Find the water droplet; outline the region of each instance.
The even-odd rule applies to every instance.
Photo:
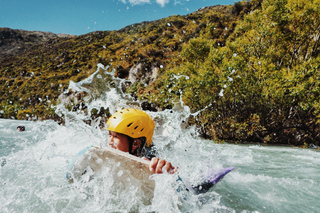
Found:
[[[123,175],[123,171],[121,169],[117,174],[118,177],[121,177]]]
[[[219,95],[221,98],[224,94],[223,95],[224,89],[221,89],[221,90],[219,94]]]

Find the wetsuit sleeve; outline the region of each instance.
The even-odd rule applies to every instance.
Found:
[[[145,148],[145,154],[144,152],[143,157],[145,157],[150,160],[154,157],[158,156],[157,155],[157,152],[155,146],[151,145],[150,147]]]

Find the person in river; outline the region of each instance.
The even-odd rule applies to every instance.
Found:
[[[20,125],[22,126],[17,126],[17,131],[18,131],[20,132],[25,131],[25,126],[24,126]]]
[[[119,151],[126,152],[132,155],[143,158],[150,161],[149,169],[155,173],[160,174],[164,171],[172,174],[178,170],[171,163],[163,159],[160,159],[154,155],[152,148],[152,137],[154,132],[155,124],[152,118],[147,113],[137,109],[131,108],[127,108],[119,111],[113,114],[108,120],[106,124],[106,129],[109,131],[108,136],[108,143],[111,148],[118,149]],[[177,182],[181,183],[185,187],[188,192],[190,190],[198,194],[206,192],[227,174],[235,168],[233,167],[229,167],[217,172],[213,171],[207,175],[205,175],[203,183],[197,185],[185,186],[180,177],[178,176]],[[74,170],[78,174],[83,175],[87,173],[87,163],[81,164],[85,161],[93,159],[96,159],[95,154],[91,156],[90,154],[80,160],[79,164],[76,165],[79,167]],[[91,146],[79,152],[77,156],[82,156],[93,146]],[[69,171],[71,171],[75,162],[75,159],[68,164]],[[73,175],[68,172],[66,176],[69,181],[72,181]],[[179,186],[178,192],[179,191],[184,188]]]
[[[121,110],[113,114],[107,121],[107,130],[109,131],[108,140],[109,146],[124,152],[128,152],[133,155],[151,160],[149,169],[158,174],[162,174],[164,169],[169,173],[174,173],[178,170],[169,162],[151,155],[149,150],[152,145],[152,138],[155,126],[153,119],[146,113],[137,109],[130,108]],[[229,167],[224,169],[223,169],[217,173],[207,175],[203,183],[186,187],[187,191],[191,190],[197,194],[204,193],[208,191],[212,187],[228,173],[234,169],[234,167]],[[177,182],[182,182],[182,178],[178,177]],[[184,189],[179,187],[178,191]]]
[[[137,109],[131,108],[127,108],[119,111],[115,113],[108,119],[107,123],[107,129],[109,132],[108,139],[108,143],[110,147],[114,148],[119,150],[151,161],[149,169],[155,173],[160,174],[165,170],[169,173],[174,173],[178,169],[169,162],[163,159],[160,159],[154,155],[151,151],[152,143],[152,138],[155,126],[153,119],[145,112]]]

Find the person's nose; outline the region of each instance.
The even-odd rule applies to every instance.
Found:
[[[110,135],[109,134],[108,141],[109,146],[114,147],[114,137]]]

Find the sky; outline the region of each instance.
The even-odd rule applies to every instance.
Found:
[[[95,31],[118,30],[126,26],[137,23],[156,20],[174,15],[185,15],[193,12],[203,7],[217,5],[232,5],[238,0],[0,0],[0,27],[7,27],[13,29],[19,29],[33,31],[42,31],[56,33],[65,33],[75,35],[80,35]]]

